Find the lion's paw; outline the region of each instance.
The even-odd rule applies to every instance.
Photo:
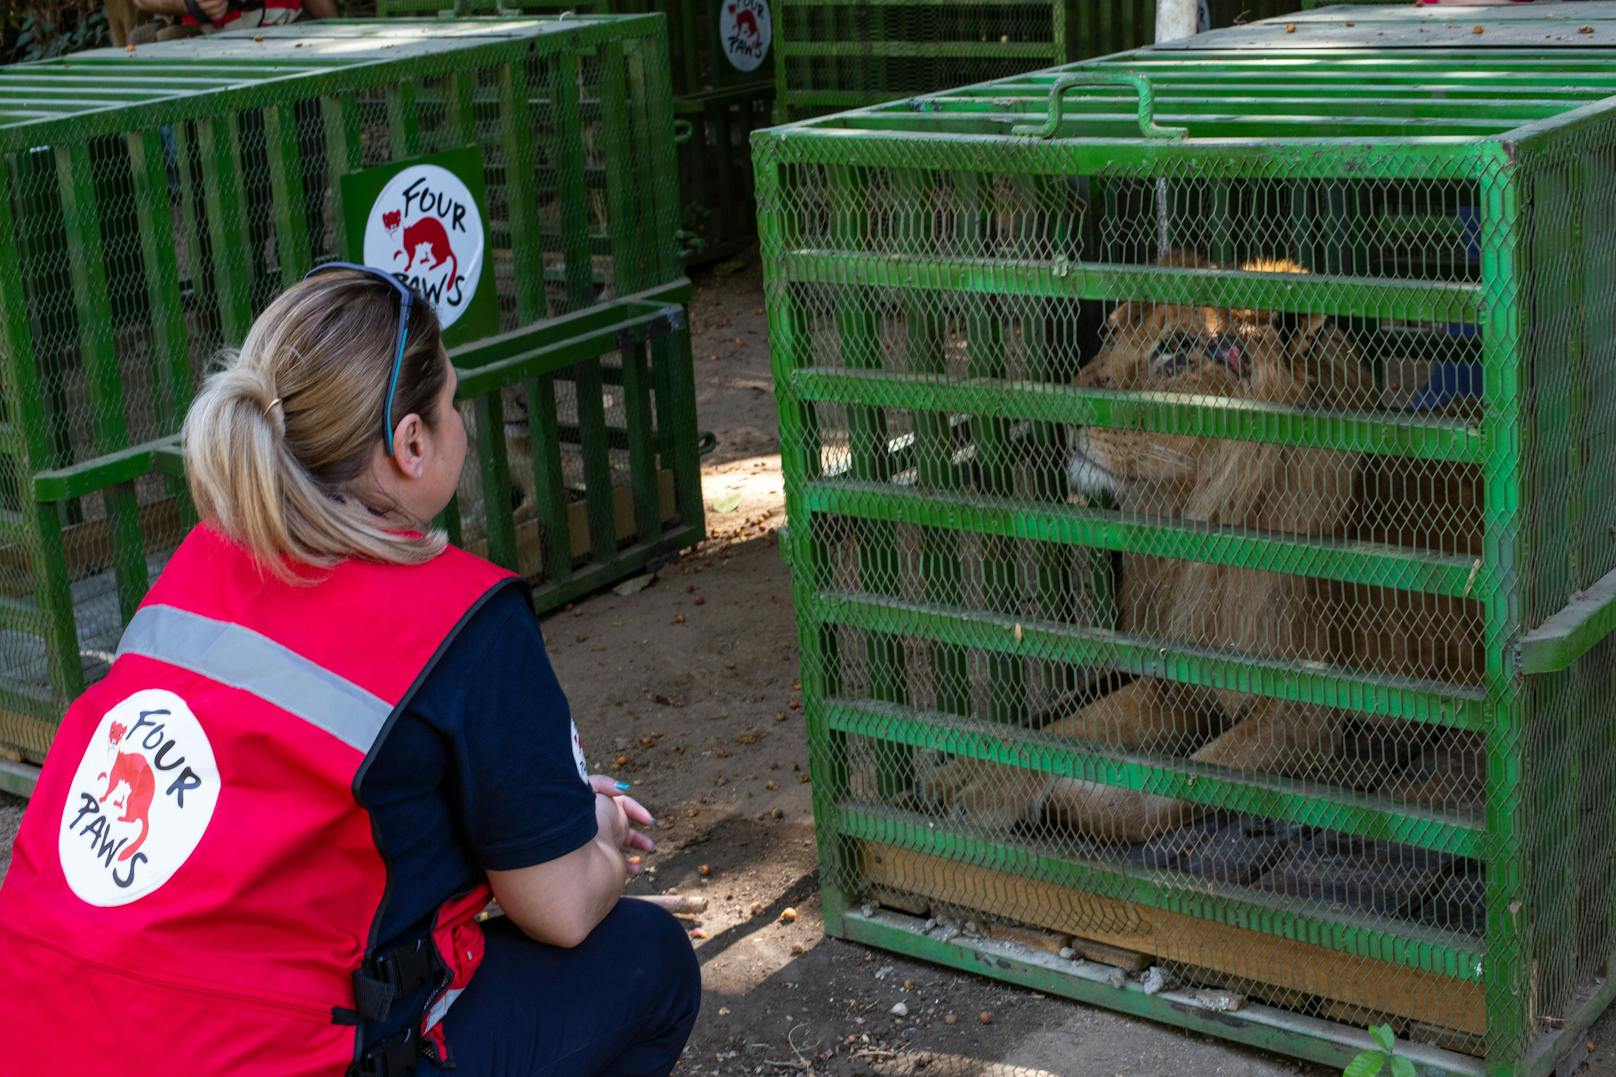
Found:
[[[992,829],[1008,829],[1022,822],[1035,822],[1042,818],[1044,802],[1054,782],[1049,776],[1026,770],[967,758],[947,758],[928,767],[922,766],[918,778],[918,790],[923,801],[946,812],[950,818],[961,819]]]
[[[1087,836],[1130,843],[1147,841],[1190,820],[1202,810],[1189,803],[1104,784],[1074,779],[1062,779],[1051,790],[1047,806],[1048,818],[1064,827]]]

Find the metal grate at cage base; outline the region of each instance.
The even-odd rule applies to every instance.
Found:
[[[1384,1020],[1455,1073],[1544,1074],[1610,1000],[1616,949],[1616,696],[1616,553],[1607,518],[1616,498],[1616,322],[1602,297],[1616,285],[1616,52],[1587,48],[1222,47],[1212,36],[781,127],[754,137],[765,267],[821,866],[830,931],[1337,1064],[1359,1028]],[[1236,992],[1262,1020],[1093,991],[1075,970],[1002,966],[955,939],[853,913],[866,903],[1014,925],[1160,967],[1188,989]],[[1587,3],[1578,17],[1600,21],[1613,6]]]

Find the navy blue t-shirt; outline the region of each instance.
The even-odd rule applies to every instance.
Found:
[[[514,870],[546,862],[576,850],[596,835],[595,795],[580,774],[570,710],[545,651],[539,623],[520,587],[504,586],[469,617],[398,718],[359,782],[359,801],[370,811],[388,870],[388,890],[379,935],[381,948],[425,934],[438,907],[448,898],[481,882],[487,870]],[[367,1046],[401,1028],[424,1002],[425,989],[395,1005],[391,1020],[366,1028]]]

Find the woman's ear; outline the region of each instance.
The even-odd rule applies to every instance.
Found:
[[[427,440],[431,433],[419,414],[411,412],[400,419],[393,430],[393,453],[391,459],[394,468],[403,479],[420,479],[426,472]]]

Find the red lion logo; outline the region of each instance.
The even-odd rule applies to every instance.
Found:
[[[747,34],[755,39],[760,37],[760,30],[754,13],[749,10],[739,12],[736,16],[736,24],[737,32]],[[732,13],[737,9],[732,5],[730,9]]]
[[[109,771],[102,772],[97,778],[108,778],[108,785],[99,802],[104,804],[121,783],[128,788],[122,800],[113,801],[114,808],[124,809],[119,822],[138,822],[142,828],[140,834],[118,857],[120,862],[129,860],[138,850],[147,838],[149,831],[148,813],[155,795],[155,775],[143,755],[118,751],[114,762]],[[128,729],[122,723],[112,722],[109,739],[115,749]]]
[[[441,221],[433,217],[422,217],[403,229],[402,249],[395,253],[394,259],[406,258],[406,273],[413,269],[419,256],[419,247],[426,246],[428,253],[426,270],[431,273],[449,262],[451,269],[449,279],[452,284],[458,277],[458,262],[451,245],[448,233]]]

